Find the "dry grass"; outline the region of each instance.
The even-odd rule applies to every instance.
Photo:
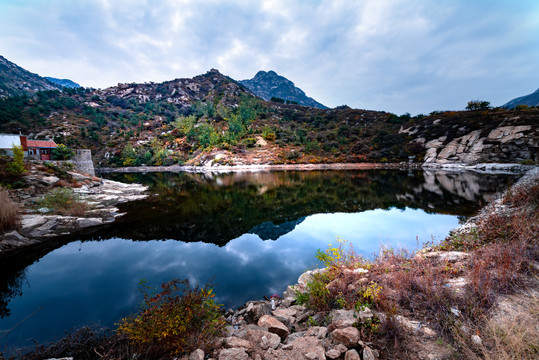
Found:
[[[11,199],[7,191],[0,189],[0,235],[10,230],[14,229],[18,227],[20,223],[20,208],[18,204]]]

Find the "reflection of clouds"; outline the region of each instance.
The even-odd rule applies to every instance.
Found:
[[[50,334],[62,335],[67,328],[99,320],[105,325],[111,326],[122,317],[135,310],[141,299],[141,294],[137,292],[139,281],[145,278],[150,286],[156,286],[173,278],[188,279],[194,284],[201,286],[209,282],[215,285],[216,301],[228,307],[236,307],[251,299],[261,299],[263,295],[270,295],[284,291],[287,285],[294,283],[302,272],[318,265],[314,255],[317,249],[326,249],[329,243],[336,244],[336,236],[351,241],[356,251],[364,256],[378,251],[381,241],[415,249],[417,235],[421,242],[430,239],[431,234],[441,238],[459,223],[455,216],[427,214],[421,210],[404,209],[366,211],[361,213],[318,214],[308,217],[292,231],[275,241],[262,241],[257,235],[245,234],[231,241],[223,247],[205,243],[186,243],[172,240],[140,242],[118,239],[95,242],[74,242],[52,252],[30,267],[28,271],[28,287],[24,288],[22,297],[14,299],[10,306],[14,316],[0,320],[0,328],[10,328],[41,305],[46,306],[39,314],[25,322],[25,326],[20,330],[25,338],[50,338]],[[37,334],[33,332],[41,328],[43,333]]]

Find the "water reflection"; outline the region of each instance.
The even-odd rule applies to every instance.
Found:
[[[380,245],[402,246],[411,249],[427,241],[440,239],[458,224],[459,217],[473,214],[482,202],[507,186],[513,177],[438,172],[356,171],[352,172],[298,172],[233,174],[214,176],[179,174],[121,174],[112,177],[125,181],[135,181],[149,184],[154,195],[147,200],[125,205],[122,210],[129,212],[120,222],[89,237],[81,237],[67,244],[58,243],[56,250],[45,249],[1,265],[0,290],[0,330],[9,329],[37,309],[44,307],[6,337],[8,345],[31,345],[30,338],[41,342],[62,336],[65,331],[94,321],[109,326],[135,309],[140,299],[136,289],[140,279],[146,279],[153,285],[175,278],[188,278],[194,283],[203,284],[213,280],[219,302],[234,308],[247,300],[281,292],[306,269],[317,266],[313,255],[318,248],[325,248],[338,237],[352,241],[356,251],[366,256],[378,251]]]
[[[476,212],[481,203],[487,202],[494,194],[506,188],[514,177],[506,175],[480,175],[470,172],[465,173],[379,170],[375,171],[360,171],[266,172],[212,175],[194,174],[110,174],[113,179],[130,182],[140,182],[150,185],[156,195],[143,202],[131,203],[121,209],[129,213],[112,228],[99,234],[103,238],[117,237],[141,240],[169,238],[188,242],[197,241],[208,242],[221,245],[247,232],[260,233],[264,239],[273,239],[289,230],[304,217],[312,214],[342,212],[355,212],[376,209],[402,208],[406,207],[422,209],[426,211],[464,216],[470,216]]]

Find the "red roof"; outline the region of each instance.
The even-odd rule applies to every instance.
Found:
[[[27,146],[30,148],[53,148],[57,147],[57,144],[53,141],[49,141],[31,140],[27,140]]]

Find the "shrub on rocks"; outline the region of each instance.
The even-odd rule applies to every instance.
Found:
[[[162,285],[162,291],[156,295],[150,296],[147,288],[143,288],[144,298],[142,309],[139,314],[121,320],[116,331],[121,335],[125,335],[141,353],[154,353],[156,357],[171,354],[183,354],[191,352],[197,349],[208,350],[217,338],[224,334],[225,322],[220,312],[221,307],[214,302],[212,289],[207,285],[203,288],[196,287],[191,288],[188,281],[173,280]]]

